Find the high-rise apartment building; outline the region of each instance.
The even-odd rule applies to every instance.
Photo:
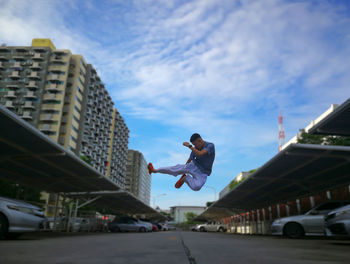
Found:
[[[0,46],[0,103],[4,105],[54,140],[77,155],[82,156],[96,169],[104,175],[109,177],[121,187],[125,186],[127,150],[129,131],[123,119],[117,110],[113,108],[114,103],[92,64],[87,64],[83,56],[72,54],[70,50],[58,50],[49,39],[34,39],[31,46]]]
[[[148,171],[147,166],[147,162],[144,157],[143,154],[138,151],[132,150],[128,150],[127,164],[126,183],[126,190],[134,194],[138,198],[146,204],[150,206],[151,179],[151,176]]]

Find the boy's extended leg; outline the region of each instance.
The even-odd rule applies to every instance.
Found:
[[[167,174],[175,176],[182,174],[184,174],[189,173],[188,166],[188,164],[179,164],[177,165],[168,167],[164,167],[157,169],[157,172],[164,174]]]

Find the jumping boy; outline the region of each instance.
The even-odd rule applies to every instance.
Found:
[[[194,146],[187,142],[184,142],[183,145],[191,150],[191,153],[189,158],[185,164],[179,164],[174,166],[155,169],[151,163],[148,164],[149,173],[158,173],[167,174],[175,176],[183,174],[180,179],[176,182],[175,187],[180,188],[185,181],[191,189],[195,191],[199,191],[205,183],[208,177],[212,171],[212,166],[214,161],[215,155],[215,147],[213,143],[208,142],[204,141],[198,133],[196,133],[191,136],[190,141]]]

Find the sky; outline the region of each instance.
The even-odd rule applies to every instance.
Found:
[[[197,193],[185,185],[180,190],[173,187],[178,178],[161,174],[152,174],[151,206],[156,205],[163,209],[179,205],[191,205],[202,206],[218,197],[219,192],[242,171],[248,171],[261,166],[278,153],[278,116],[282,113],[284,117],[284,127],[287,141],[335,103],[340,104],[349,98],[350,86],[350,1],[344,0],[289,0],[199,0],[195,1],[147,0],[99,0],[95,1],[73,0],[0,0],[0,42],[12,46],[30,46],[32,38],[50,38],[58,49],[69,49],[75,54],[82,54],[88,62],[94,65],[130,130],[129,148],[141,151],[147,161],[159,167],[185,163],[190,154],[189,149],[182,146],[182,142],[187,141],[193,133],[199,133],[203,139],[215,143],[216,155],[212,174],[208,178],[206,185]]]

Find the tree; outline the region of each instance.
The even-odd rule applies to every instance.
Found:
[[[194,221],[194,218],[198,215],[192,212],[187,212],[185,215],[187,224],[192,224],[196,223]]]

